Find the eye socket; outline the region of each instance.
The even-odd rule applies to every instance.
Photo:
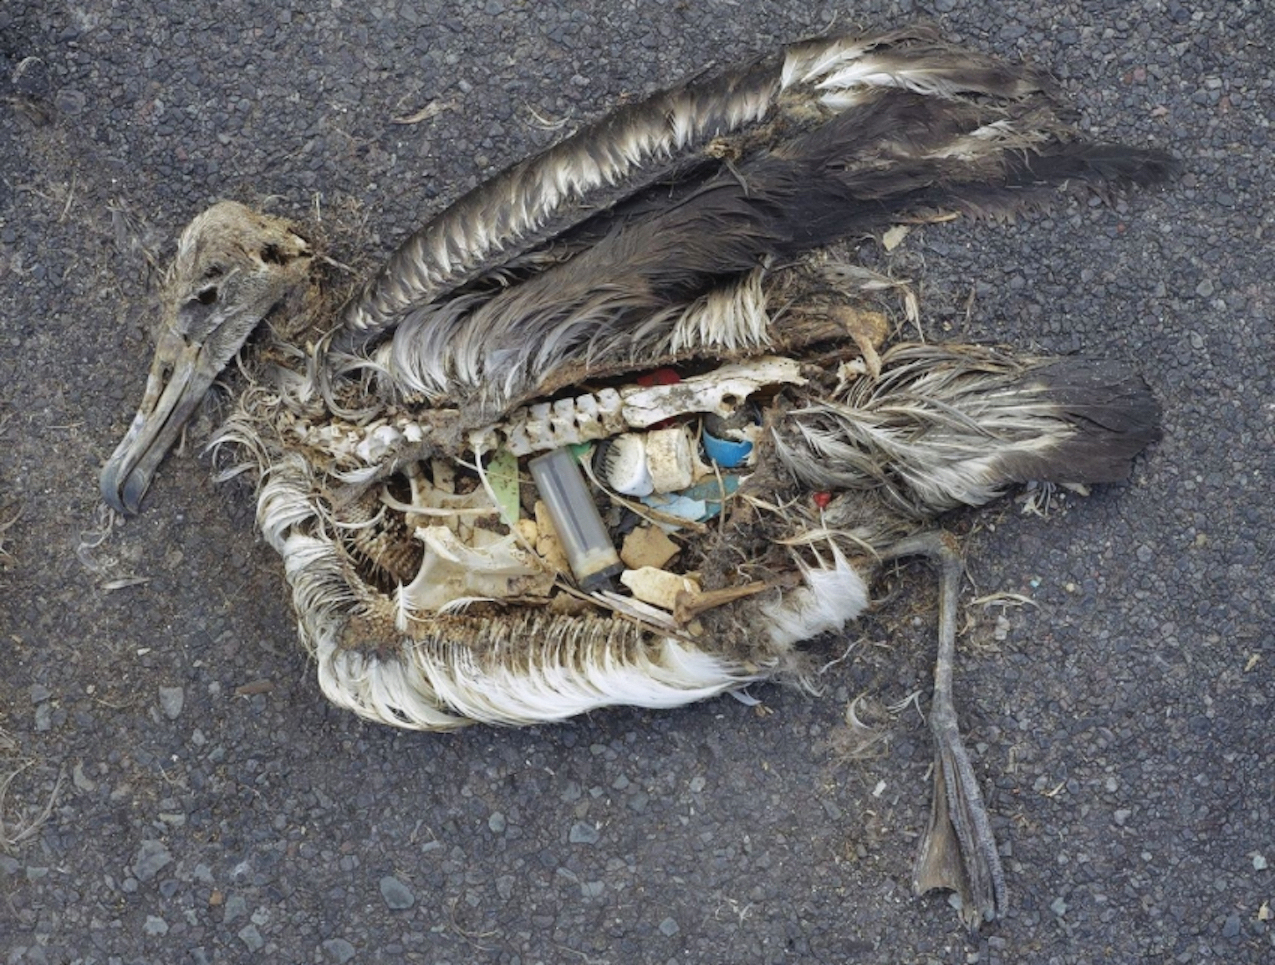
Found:
[[[218,291],[216,286],[210,286],[198,292],[194,297],[194,300],[201,304],[206,306],[215,304],[218,299]]]
[[[282,265],[287,263],[288,259],[276,244],[271,243],[263,246],[260,255],[262,262],[269,264]]]

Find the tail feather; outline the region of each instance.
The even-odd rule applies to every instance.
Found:
[[[900,90],[887,90],[835,117],[818,129],[778,147],[773,155],[739,168],[751,196],[776,195],[776,207],[788,216],[788,239],[777,243],[789,256],[860,232],[880,230],[898,216],[938,208],[953,208],[981,217],[1000,217],[1048,205],[1063,188],[1087,188],[1105,197],[1122,188],[1148,186],[1168,180],[1179,169],[1176,160],[1163,151],[1080,141],[1054,112],[1036,104],[991,107],[977,102],[949,102]]]
[[[1063,141],[1026,153],[1009,153],[1003,156],[1004,171],[999,179],[986,182],[968,181],[941,187],[915,199],[917,207],[953,207],[978,218],[1002,218],[1024,211],[1045,208],[1056,199],[1060,190],[1082,188],[1106,199],[1119,189],[1148,187],[1168,181],[1180,171],[1180,164],[1171,154],[1155,149],[1136,148],[1115,144],[1094,144],[1078,141]]]
[[[1048,451],[1004,460],[1001,470],[1009,483],[1035,480],[1061,483],[1112,483],[1127,480],[1134,456],[1160,437],[1160,410],[1145,381],[1121,363],[1068,358],[1049,363],[1032,373],[1031,386],[1038,386],[1070,428],[1070,436]]]
[[[1063,483],[1108,483],[1127,479],[1134,457],[1159,436],[1159,408],[1146,383],[1128,368],[1117,363],[1074,359],[1017,360],[980,346],[899,345],[883,356],[881,379],[853,384],[841,398],[796,409],[774,432],[777,456],[798,480],[814,489],[874,491],[895,511],[918,520],[960,505],[980,505],[999,495],[1009,485],[1033,480]]]

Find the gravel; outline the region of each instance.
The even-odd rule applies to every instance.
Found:
[[[557,3],[437,4],[114,3],[111,9],[20,0],[0,8],[0,527],[13,564],[0,571],[0,775],[17,772],[4,798],[6,835],[49,817],[0,856],[0,960],[18,962],[802,962],[1075,963],[1104,960],[1266,962],[1275,957],[1271,856],[1270,729],[1275,668],[1271,477],[1275,432],[1270,236],[1275,19],[1266,0],[936,3]],[[1010,914],[970,936],[942,897],[910,895],[911,854],[927,816],[931,749],[918,713],[882,714],[890,739],[867,761],[842,761],[837,744],[847,703],[860,693],[889,706],[930,685],[933,582],[922,565],[879,587],[884,606],[861,625],[862,646],[827,672],[822,700],[778,687],[753,688],[759,708],[724,699],[673,712],[618,711],[533,730],[414,735],[368,726],[325,704],[296,637],[275,555],[254,535],[252,497],[238,484],[215,485],[196,438],[162,465],[143,512],[94,547],[97,471],[125,429],[144,388],[156,278],[143,252],[169,257],[177,229],[214,198],[235,197],[293,215],[364,223],[333,240],[334,260],[364,265],[450,198],[607,106],[704,67],[837,25],[879,27],[922,15],[973,46],[1050,65],[1094,136],[1170,147],[1186,166],[1176,185],[1107,204],[1068,202],[1010,225],[943,224],[914,229],[898,251],[921,285],[926,333],[1136,361],[1164,405],[1164,439],[1140,460],[1132,483],[1054,499],[1049,519],[1020,514],[1018,503],[956,521],[970,560],[956,694],[1009,873]],[[1034,607],[969,602],[995,593],[1029,596]],[[443,109],[426,121],[396,124],[433,103]]]
[[[180,716],[184,703],[184,690],[180,687],[159,687],[159,703],[164,716],[173,721]]]
[[[386,905],[393,910],[403,910],[411,908],[415,903],[416,899],[410,888],[400,880],[392,876],[385,876],[380,881],[379,888]]]
[[[161,841],[151,840],[143,840],[136,858],[132,866],[133,873],[141,882],[150,882],[164,868],[173,862],[173,858],[167,847]]]
[[[357,951],[351,943],[343,939],[338,938],[324,941],[321,946],[326,961],[332,962],[336,965],[344,965],[355,957]]]

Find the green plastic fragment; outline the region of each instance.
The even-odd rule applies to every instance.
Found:
[[[505,449],[500,449],[487,464],[487,478],[504,522],[512,527],[520,517],[520,488],[517,456]]]

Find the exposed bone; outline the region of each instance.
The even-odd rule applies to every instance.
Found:
[[[439,475],[435,461],[435,480],[442,479],[447,488],[432,484],[414,463],[406,472],[411,489],[411,503],[407,504],[395,500],[386,493],[382,495],[382,501],[391,508],[404,512],[408,527],[444,525],[456,532],[463,521],[485,516],[496,516],[499,511],[484,488],[479,487],[467,494],[455,494],[454,489],[454,478],[450,473]]]
[[[748,398],[766,386],[806,384],[797,361],[784,357],[769,356],[723,366],[713,371],[671,385],[631,386],[516,409],[504,422],[474,432],[470,441],[476,452],[487,452],[502,444],[517,456],[605,438],[633,429],[644,429],[666,420],[691,413],[712,413],[728,417]]]
[[[416,536],[425,546],[424,558],[416,578],[400,590],[401,631],[407,629],[406,623],[414,612],[438,612],[454,601],[470,599],[503,599],[513,597],[547,596],[555,578],[532,554],[518,546],[515,535],[497,536],[489,545],[482,547],[467,546],[446,526],[429,526],[417,528]]]
[[[519,457],[613,436],[631,429],[644,429],[671,418],[694,413],[713,413],[729,417],[746,399],[767,386],[805,385],[797,360],[770,355],[727,365],[672,385],[641,386],[633,385],[518,408],[501,423],[474,431],[469,440],[476,455],[502,447]],[[318,427],[300,419],[290,427],[301,446],[327,455],[337,467],[348,469],[383,465],[405,448],[430,437],[435,429],[405,413],[392,414],[360,426],[335,421]]]

